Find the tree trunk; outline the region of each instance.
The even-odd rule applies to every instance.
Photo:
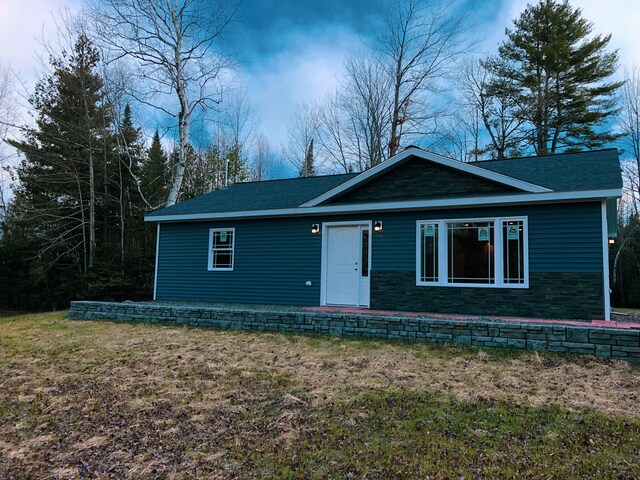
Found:
[[[119,197],[120,219],[120,236],[121,260],[121,273],[124,277],[125,261],[125,219],[124,196],[123,174],[122,167],[122,163],[121,161],[118,162],[119,182]]]
[[[396,64],[396,72],[394,86],[394,96],[389,147],[389,157],[394,156],[398,151],[400,144],[400,136],[398,132],[400,121],[400,112],[401,108],[400,101],[400,89],[402,81],[402,64],[404,57],[403,45],[400,50]]]
[[[178,119],[179,137],[180,142],[178,160],[174,173],[166,205],[168,208],[176,203],[182,183],[186,166],[186,153],[189,142],[190,128],[190,113],[188,101],[183,79],[179,78],[177,82],[176,92],[180,100],[180,110]]]
[[[95,255],[96,240],[95,235],[96,220],[95,203],[95,185],[94,162],[91,141],[89,145],[89,206],[89,255],[88,270],[90,271],[93,266]]]
[[[87,275],[92,268],[95,257],[96,240],[95,235],[96,222],[95,201],[96,192],[95,191],[95,178],[93,148],[91,137],[91,120],[89,114],[89,108],[85,94],[86,88],[83,84],[83,103],[86,125],[86,132],[88,140],[88,164],[89,186],[89,242],[88,249],[89,253],[87,269]],[[84,77],[82,80],[84,85]]]

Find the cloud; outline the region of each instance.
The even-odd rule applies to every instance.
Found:
[[[622,66],[627,67],[633,63],[640,64],[640,37],[637,32],[640,21],[640,11],[638,0],[616,0],[612,1],[596,0],[573,0],[571,4],[582,9],[583,16],[594,23],[594,30],[605,35],[611,33],[612,37],[610,45],[614,48],[618,47]]]
[[[241,73],[241,80],[263,130],[275,147],[287,140],[287,123],[299,103],[322,100],[327,93],[336,88],[343,71],[343,63],[348,54],[363,45],[358,31],[365,34],[371,31],[373,10],[369,2],[359,0],[342,9],[338,0],[317,4],[301,22],[294,19],[299,17],[299,9],[308,9],[297,1],[266,1],[257,3],[256,16],[239,31],[234,41],[246,57],[247,65]],[[33,92],[39,53],[42,49],[37,39],[41,37],[53,39],[56,29],[54,15],[65,7],[77,12],[83,0],[0,0],[0,62],[10,64],[24,82],[26,93]],[[640,24],[640,10],[637,6],[637,0],[572,0],[572,4],[582,9],[585,17],[594,22],[596,32],[613,34],[611,44],[613,48],[619,48],[623,67],[640,61],[640,37],[635,34],[636,26]],[[471,21],[477,23],[473,34],[484,39],[480,54],[496,53],[498,43],[504,39],[504,31],[532,0],[465,0],[461,3],[471,9]]]
[[[10,64],[13,69],[29,77],[38,61],[37,55],[41,50],[40,39],[52,39],[56,34],[56,27],[54,19],[57,13],[67,8],[71,11],[77,11],[79,6],[77,1],[59,0],[30,0],[26,1],[14,0],[0,0],[0,59],[5,63]]]
[[[355,32],[343,26],[328,25],[302,31],[288,32],[283,48],[272,56],[255,59],[252,65],[243,72],[243,82],[262,129],[274,147],[287,141],[287,123],[299,104],[321,100],[337,87],[343,71],[344,60],[348,54],[361,46],[362,42]]]
[[[15,117],[11,119],[17,123],[21,123],[30,119],[27,113],[29,109],[26,99],[33,91],[37,79],[38,54],[42,52],[41,40],[47,41],[56,37],[56,26],[53,20],[55,13],[67,8],[74,11],[79,7],[76,3],[63,0],[0,0],[0,64],[4,67],[9,66],[17,78],[13,78],[13,112]],[[0,141],[0,167],[14,164],[18,161],[18,157],[14,149]],[[4,195],[6,201],[10,200],[12,183],[9,174],[0,169],[0,195]],[[19,134],[16,129],[10,128],[6,133],[7,137],[19,138]]]
[[[16,113],[19,121],[30,121],[27,112],[29,108],[26,99],[34,90],[40,63],[40,57],[44,52],[42,42],[53,42],[57,36],[57,29],[56,20],[61,12],[65,11],[74,12],[79,10],[79,0],[30,0],[26,1],[14,0],[0,0],[0,64],[10,67],[16,78],[14,82],[15,95],[17,103]]]

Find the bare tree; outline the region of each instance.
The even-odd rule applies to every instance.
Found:
[[[361,147],[355,126],[344,112],[341,92],[338,91],[328,95],[319,112],[320,123],[319,142],[326,153],[330,169],[343,173],[363,170],[359,167],[365,163],[364,153]]]
[[[493,158],[504,158],[508,154],[515,155],[519,154],[518,147],[521,143],[521,135],[520,128],[523,122],[514,111],[516,107],[509,84],[503,80],[497,79],[486,67],[486,61],[474,60],[463,62],[457,83],[458,88],[461,94],[460,107],[480,116],[485,131],[489,138],[489,144],[483,147],[478,146],[478,152],[487,153]]]
[[[137,100],[158,109],[177,120],[178,141],[178,156],[170,186],[166,206],[173,205],[177,200],[185,173],[187,148],[190,142],[190,132],[192,117],[196,111],[206,109],[220,103],[225,76],[232,64],[217,48],[219,39],[238,15],[239,2],[234,0],[95,0],[91,9],[97,33],[109,59],[130,58],[138,68],[139,88],[134,94]]]
[[[250,166],[250,179],[254,181],[260,181],[274,179],[282,175],[281,168],[281,162],[269,143],[268,139],[263,133],[259,133],[256,138],[253,154],[253,160]]]
[[[128,93],[132,91],[134,87],[126,66],[121,62],[115,61],[110,64],[100,63],[100,74],[104,81],[103,91],[105,96],[106,104],[111,118],[122,118],[128,98]],[[141,178],[135,167],[135,161],[123,131],[119,122],[113,122],[114,134],[118,149],[121,154],[119,168],[123,169],[123,175],[132,178],[137,193],[148,211],[159,208],[163,203],[153,202],[148,198],[148,192],[143,191]]]
[[[425,0],[393,0],[381,14],[384,27],[376,40],[375,48],[380,55],[380,60],[385,66],[391,80],[392,94],[389,141],[387,146],[389,156],[396,155],[404,137],[434,133],[435,122],[443,116],[444,110],[433,94],[439,93],[442,88],[442,82],[449,74],[457,59],[469,50],[469,44],[463,41],[461,35],[465,29],[465,15],[450,14],[449,4],[435,4]]]
[[[446,119],[441,127],[441,137],[435,145],[434,149],[440,151],[443,155],[451,157],[463,162],[473,162],[480,161],[482,136],[480,115],[477,109],[464,105],[460,105],[460,111]]]
[[[640,194],[638,175],[640,174],[640,66],[636,65],[625,71],[625,82],[622,89],[622,100],[621,111],[619,117],[619,125],[621,130],[623,143],[635,162],[634,168],[627,168],[631,185],[634,199],[637,199]]]
[[[219,117],[219,121],[214,126],[214,140],[221,154],[226,160],[226,181],[224,185],[247,180],[249,172],[247,170],[248,154],[257,125],[257,121],[248,101],[245,90],[240,89],[231,94],[225,109]]]
[[[321,107],[317,109],[318,121],[317,143],[331,169],[343,172],[357,172],[365,170],[380,163],[386,159],[390,119],[391,95],[391,85],[383,65],[373,55],[357,53],[345,60],[345,77],[336,91],[328,95]]]
[[[311,141],[318,138],[321,121],[321,108],[318,104],[310,103],[299,105],[296,109],[289,122],[288,127],[288,142],[284,149],[283,153],[285,157],[291,164],[295,168],[296,172],[300,172],[304,169],[305,157]]]
[[[460,38],[464,28],[464,15],[452,15],[447,7],[424,0],[394,0],[381,11],[382,28],[369,52],[353,54],[345,63],[345,78],[336,92],[328,96],[321,110],[321,124],[319,141],[334,170],[347,172],[367,170],[397,153],[401,144],[412,138],[430,135],[438,132],[438,121],[448,116],[447,104],[439,94],[443,88],[443,79],[448,78],[454,64],[470,47]]]
[[[386,159],[387,138],[390,133],[392,106],[390,95],[392,88],[392,83],[385,73],[384,66],[375,59],[354,56],[346,61],[347,82],[342,91],[342,103],[350,125],[353,131],[354,141],[358,146],[362,145],[366,160],[360,169],[363,170],[377,165]]]
[[[13,92],[13,80],[10,68],[0,63],[0,222],[6,215],[7,190],[9,189],[10,173],[10,166],[8,162],[13,155],[5,142],[12,128],[16,121],[15,106],[15,100]]]

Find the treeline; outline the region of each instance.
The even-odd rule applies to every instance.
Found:
[[[15,169],[17,181],[12,200],[3,219],[0,247],[0,305],[18,308],[61,308],[74,298],[137,299],[148,298],[152,289],[156,231],[143,223],[143,214],[166,203],[172,174],[179,157],[177,147],[166,153],[157,129],[148,148],[139,128],[134,124],[129,104],[111,103],[98,69],[100,60],[97,50],[86,36],[81,35],[71,50],[52,60],[53,73],[39,83],[30,101],[37,115],[34,128],[24,129],[24,140],[8,142],[20,152],[23,159]],[[215,144],[199,151],[188,144],[185,153],[186,169],[178,200],[193,197],[224,186],[225,182],[259,179],[263,172],[251,168],[242,143],[232,132],[220,132]]]
[[[9,141],[6,125],[13,125],[9,78],[0,67],[0,133],[21,160],[7,169],[14,180],[11,201],[0,189],[0,306],[31,309],[62,308],[73,298],[147,299],[152,291],[156,231],[143,223],[143,213],[241,181],[364,171],[413,144],[468,162],[530,154],[549,154],[617,145],[632,162],[625,162],[626,193],[619,215],[621,239],[614,247],[614,296],[619,305],[640,303],[640,262],[635,260],[640,238],[638,219],[640,144],[640,91],[637,72],[627,73],[627,83],[612,80],[619,63],[617,52],[609,47],[610,35],[595,35],[593,24],[566,0],[543,0],[529,5],[514,21],[495,55],[478,58],[468,12],[419,0],[399,0],[385,5],[379,12],[376,27],[361,49],[347,57],[339,87],[321,101],[298,105],[289,124],[287,142],[274,146],[262,132],[239,82],[238,66],[221,41],[242,15],[241,4],[233,1],[102,0],[89,3],[77,18],[64,18],[60,33],[64,46],[47,48],[50,63],[30,98],[36,124],[18,127],[20,134]]]

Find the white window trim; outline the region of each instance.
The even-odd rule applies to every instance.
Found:
[[[208,271],[233,271],[235,264],[235,241],[236,237],[235,228],[227,227],[220,227],[218,228],[213,228],[209,230],[208,260]],[[213,236],[215,232],[221,232],[224,231],[232,231],[232,245],[230,250],[231,252],[231,267],[223,267],[225,268],[217,267],[213,267]]]
[[[509,216],[507,217],[474,218],[435,219],[431,220],[417,220],[416,225],[416,286],[423,286],[487,288],[507,288],[524,289],[529,288],[529,251],[528,216]],[[494,261],[495,283],[490,284],[482,283],[454,283],[448,282],[448,232],[447,223],[474,223],[476,222],[492,222],[494,226]],[[523,229],[524,283],[520,284],[504,283],[503,255],[503,240],[502,236],[503,224],[509,221],[523,221]],[[421,281],[420,277],[421,257],[420,241],[421,227],[425,224],[438,224],[438,281]]]

